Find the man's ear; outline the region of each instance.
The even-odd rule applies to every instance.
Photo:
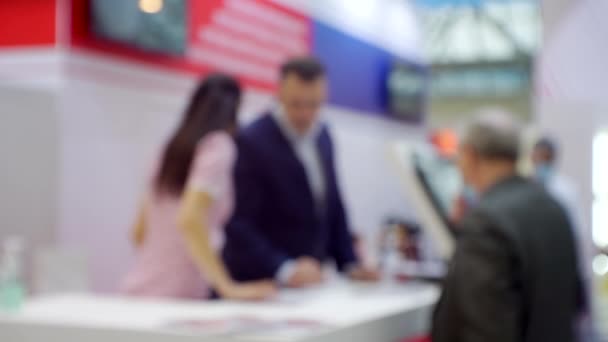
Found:
[[[475,151],[471,149],[470,151],[469,149],[469,157],[473,167],[478,167],[482,161],[480,155]]]

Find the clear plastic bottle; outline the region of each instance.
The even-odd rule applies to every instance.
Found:
[[[0,260],[0,310],[10,312],[14,312],[20,309],[25,297],[25,288],[22,276],[23,258],[23,242],[21,238],[15,237],[4,240],[2,247],[2,256]]]
[[[380,267],[384,275],[391,281],[394,279],[398,272],[402,263],[402,259],[398,247],[398,240],[397,225],[391,224],[386,226],[380,239],[379,253],[380,257]]]

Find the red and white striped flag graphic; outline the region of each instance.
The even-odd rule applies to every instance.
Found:
[[[310,21],[306,16],[279,6],[267,0],[194,0],[191,9],[190,37],[190,42],[186,56],[190,61],[204,65],[214,70],[226,72],[258,83],[266,84],[271,87],[276,84],[278,68],[288,57],[310,54],[311,28]]]

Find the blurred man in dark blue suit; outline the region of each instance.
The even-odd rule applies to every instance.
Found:
[[[287,287],[304,287],[321,283],[323,279],[322,264],[327,261],[334,260],[339,270],[358,280],[375,280],[378,276],[376,272],[362,267],[355,256],[352,239],[336,175],[333,143],[327,127],[320,121],[319,114],[327,96],[327,86],[323,67],[316,59],[306,57],[291,60],[282,66],[277,106],[241,132],[238,138],[239,156],[235,172],[236,198],[237,202],[234,216],[227,228],[227,240],[224,252],[225,261],[235,279],[243,281],[270,278]]]

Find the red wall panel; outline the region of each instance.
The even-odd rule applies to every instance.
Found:
[[[0,46],[4,47],[11,46],[27,46],[54,45],[56,40],[56,12],[57,0],[0,0]]]

